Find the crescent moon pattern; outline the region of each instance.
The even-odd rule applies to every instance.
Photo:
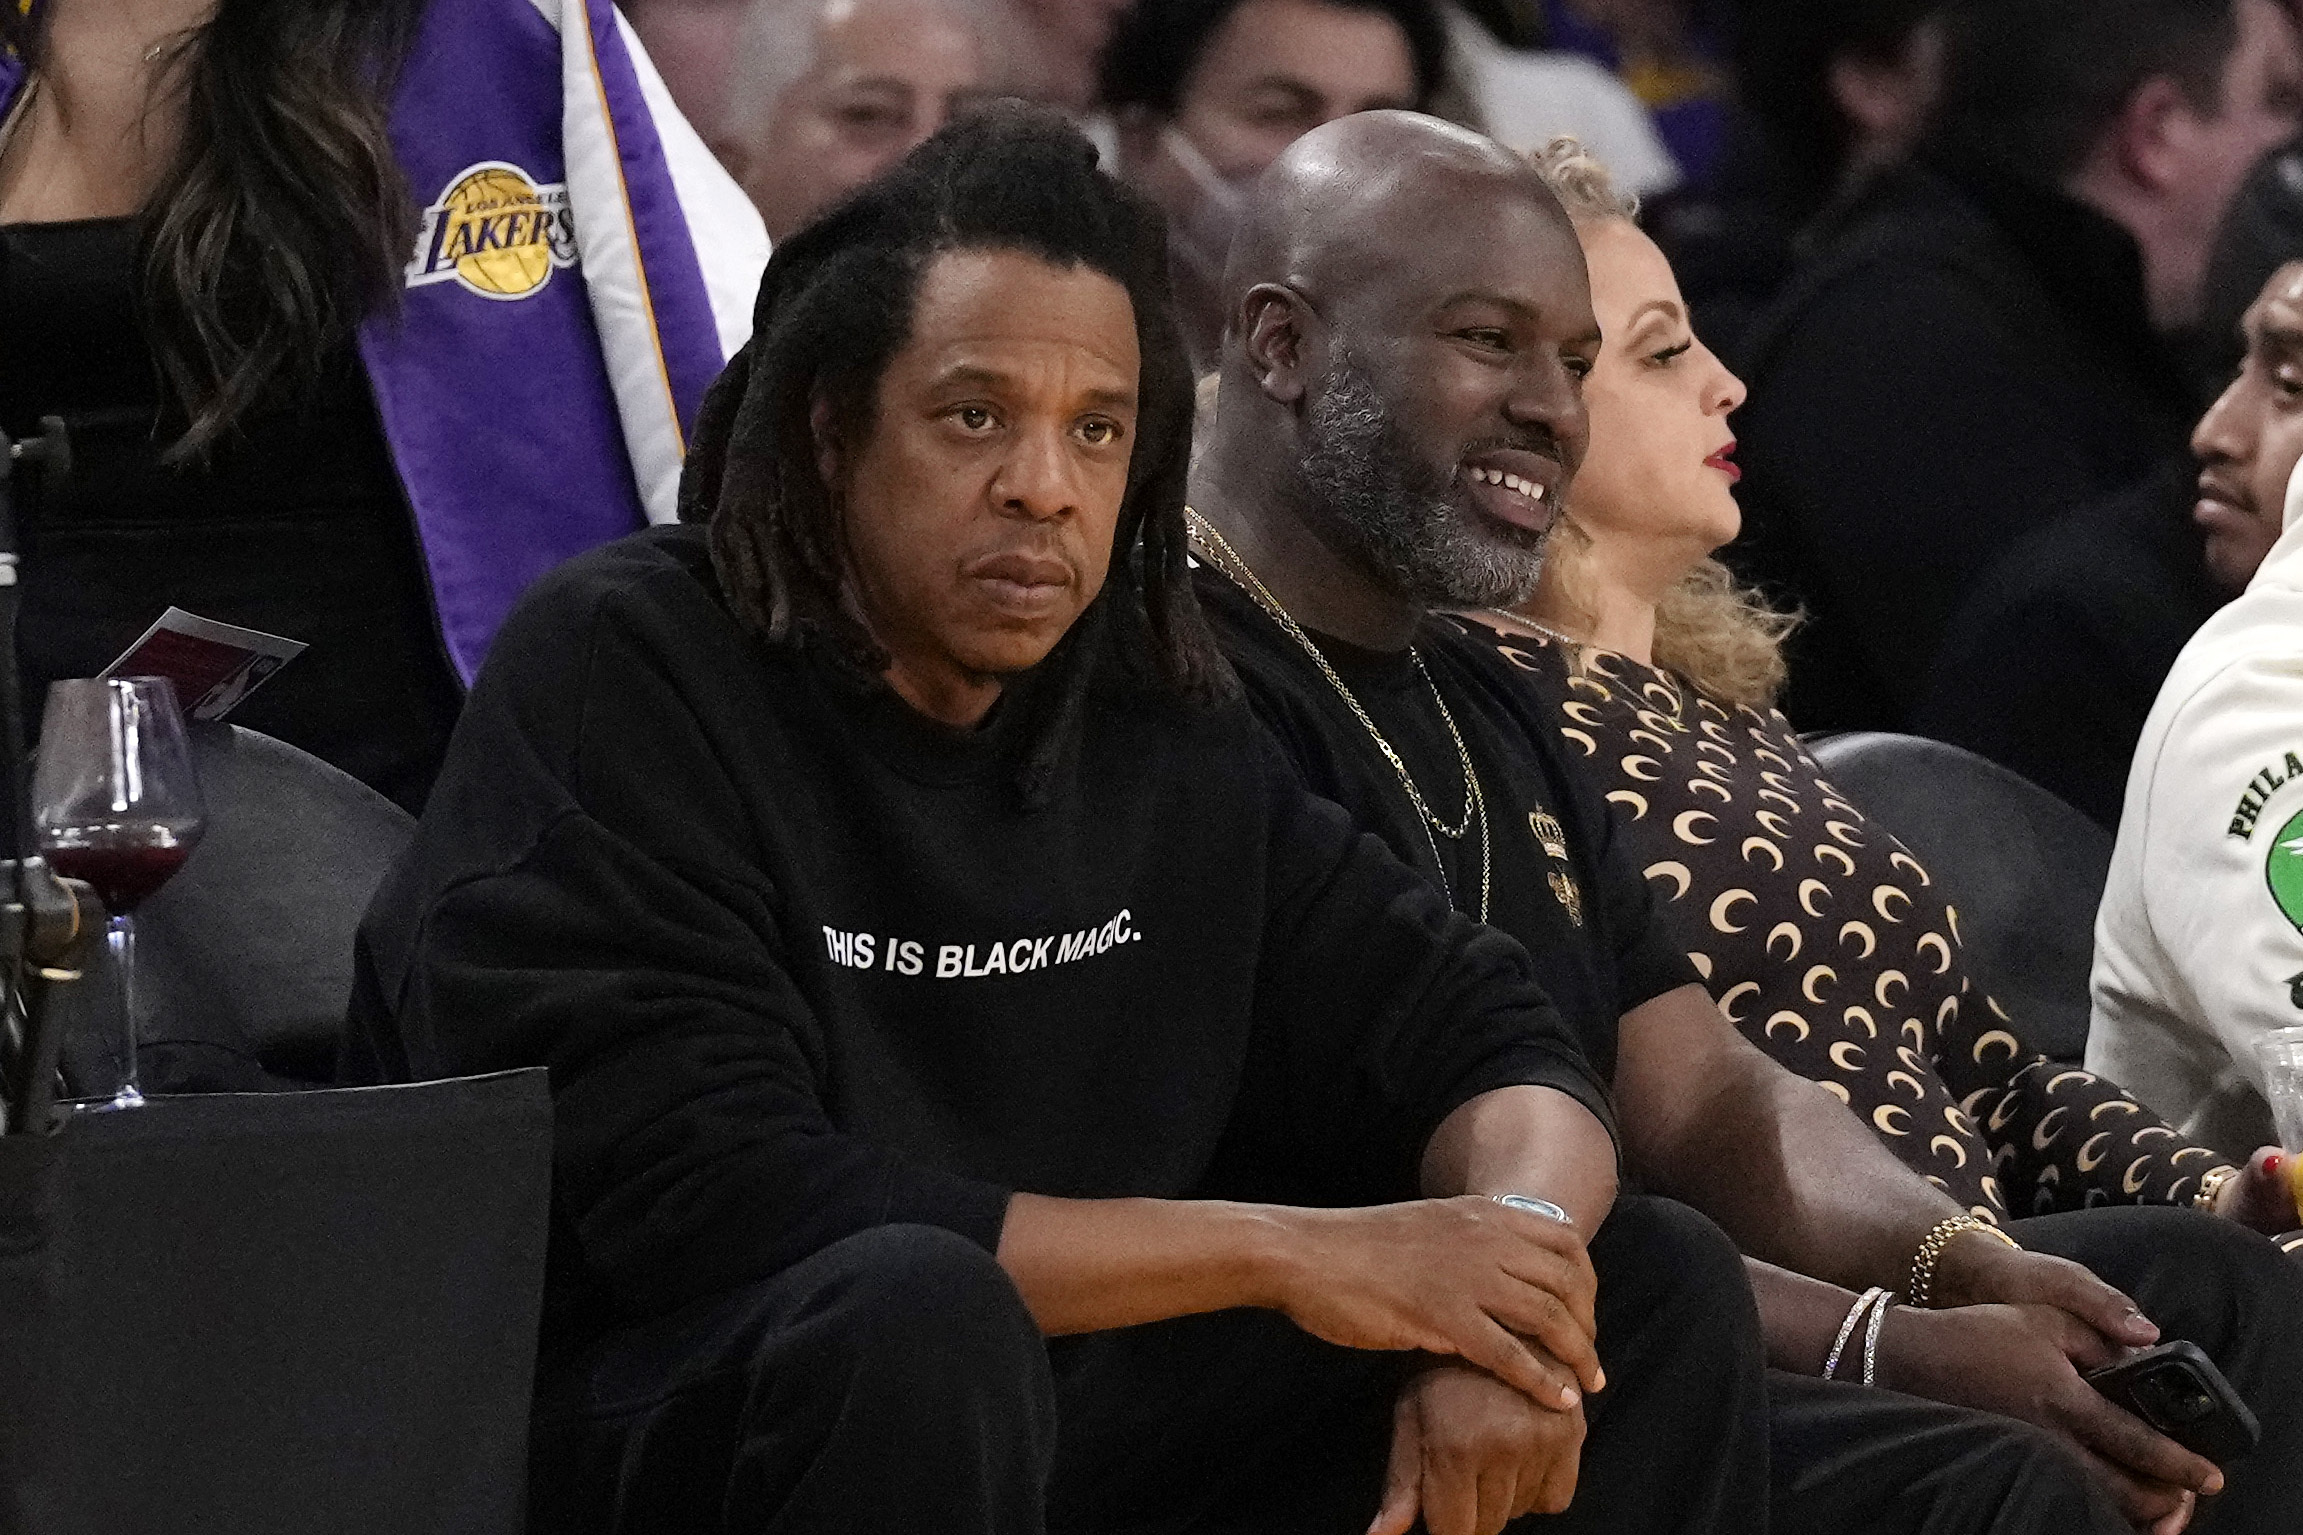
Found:
[[[1802,814],[1802,808],[1795,799],[1773,790],[1763,789],[1757,794],[1760,799],[1771,799],[1783,805],[1794,814]]]
[[[1756,898],[1747,890],[1736,888],[1724,892],[1711,903],[1709,915],[1713,928],[1721,933],[1732,934],[1747,931],[1746,926],[1734,923],[1730,915],[1735,907],[1742,904],[1757,904]]]
[[[2032,1144],[2035,1151],[2045,1152],[2060,1132],[2059,1121],[2065,1117],[2068,1111],[2064,1106],[2049,1111],[2033,1129]]]
[[[1987,1061],[1987,1052],[1996,1047],[2003,1047],[2010,1060],[2020,1053],[2020,1045],[2013,1035],[2004,1030],[1995,1029],[1987,1032],[1978,1038],[1972,1048],[1972,1058],[1978,1065]]]
[[[1707,779],[1691,779],[1687,786],[1691,792],[1711,795],[1723,804],[1731,803],[1733,796],[1728,789]]]
[[[1754,819],[1765,829],[1778,839],[1788,839],[1791,835],[1789,825],[1779,813],[1769,810],[1762,809],[1754,811]]]
[[[1908,1120],[1908,1111],[1892,1103],[1875,1107],[1872,1115],[1873,1123],[1883,1133],[1890,1136],[1901,1137],[1909,1134],[1908,1129],[1898,1128],[1892,1121],[1897,1118]]]
[[[2194,1146],[2178,1149],[2170,1159],[2171,1163],[2180,1165],[2185,1159],[2202,1157],[2211,1159],[2219,1155],[2209,1148]]]
[[[1915,947],[1918,954],[1925,955],[1933,948],[1939,961],[1931,968],[1931,973],[1939,975],[1949,972],[1952,961],[1950,946],[1942,934],[1928,933],[1922,936]]]
[[[1560,731],[1562,738],[1578,745],[1585,757],[1595,756],[1598,750],[1598,742],[1588,733],[1578,729],[1563,727]]]
[[[1780,772],[1764,769],[1759,775],[1762,782],[1770,788],[1786,793],[1796,793],[1796,786]]]
[[[1878,1026],[1868,1009],[1860,1006],[1850,1006],[1843,1011],[1843,1022],[1852,1027],[1860,1026],[1865,1031],[1866,1037],[1875,1040],[1878,1036]]]
[[[1830,898],[1829,887],[1821,880],[1809,878],[1802,880],[1798,888],[1798,900],[1803,910],[1811,917],[1821,917],[1824,912],[1810,900],[1811,894],[1819,895],[1827,904]]]
[[[1866,1052],[1862,1046],[1852,1041],[1840,1041],[1829,1048],[1828,1054],[1832,1064],[1841,1070],[1851,1073],[1861,1073]]]
[[[1627,739],[1636,742],[1643,742],[1651,745],[1660,753],[1669,755],[1673,749],[1671,744],[1650,730],[1643,729],[1630,732]]]
[[[1717,763],[1706,760],[1696,763],[1697,772],[1717,782],[1727,783],[1733,780],[1729,770]]]
[[[1887,1074],[1886,1081],[1891,1088],[1900,1084],[1909,1088],[1916,1102],[1923,1102],[1926,1097],[1925,1087],[1918,1079],[1906,1071],[1894,1070]]]
[[[1579,724],[1595,728],[1604,728],[1605,720],[1599,710],[1591,704],[1572,699],[1563,702],[1560,707],[1562,713]]]
[[[2132,1162],[2125,1171],[2122,1177],[2122,1191],[2131,1197],[2140,1193],[2145,1182],[2154,1159],[2149,1157],[2143,1157]]]
[[[1737,984],[1720,997],[1718,1004],[1721,1011],[1730,1021],[1741,1022],[1743,1018],[1734,1010],[1734,1004],[1745,992],[1756,996],[1762,989],[1758,982],[1748,980]]]
[[[1866,844],[1853,825],[1844,821],[1833,820],[1825,822],[1825,830],[1834,840],[1848,847],[1861,848]]]
[[[2078,1170],[2084,1173],[2091,1173],[2100,1165],[2108,1151],[2108,1147],[2103,1145],[2114,1138],[2110,1132],[2101,1132],[2089,1138],[2082,1146],[2077,1156],[2076,1163]]]
[[[1813,848],[1812,855],[1817,863],[1836,863],[1841,877],[1852,877],[1855,872],[1855,861],[1842,849],[1826,844],[1819,844]]]
[[[1801,1014],[1784,1009],[1771,1015],[1764,1026],[1763,1033],[1766,1037],[1772,1038],[1779,1023],[1787,1024],[1796,1030],[1796,1038],[1803,1042],[1809,1038],[1812,1031],[1811,1026]]]
[[[1693,882],[1693,875],[1684,864],[1674,861],[1664,861],[1647,866],[1642,875],[1649,880],[1668,879],[1674,883],[1675,888],[1670,898],[1675,901],[1685,897]]]
[[[1899,1005],[1897,999],[1889,995],[1891,986],[1900,987],[1906,995],[1909,990],[1909,980],[1901,970],[1889,969],[1881,972],[1875,980],[1874,997],[1882,1007],[1892,1009]]]
[[[2096,1080],[2090,1073],[2077,1070],[2058,1072],[2050,1078],[2045,1091],[2052,1096],[2058,1092],[2062,1084],[2068,1082],[2091,1083]]]
[[[1869,925],[1859,920],[1851,920],[1842,925],[1839,935],[1840,941],[1844,946],[1851,934],[1860,938],[1863,946],[1857,958],[1868,960],[1877,948],[1877,938]]]
[[[1945,1028],[1951,1020],[1956,1019],[1959,1009],[1957,996],[1944,998],[1937,1008],[1936,1024],[1939,1031]]]
[[[1904,919],[1889,908],[1892,902],[1901,900],[1905,912],[1910,911],[1912,903],[1908,895],[1898,888],[1888,885],[1874,887],[1872,894],[1872,907],[1882,919],[1891,923],[1899,923]]]
[[[1770,861],[1772,870],[1779,873],[1783,868],[1785,860],[1781,849],[1763,837],[1753,836],[1745,839],[1741,851],[1746,862],[1753,861],[1755,852],[1765,855]]]
[[[1636,822],[1645,818],[1649,808],[1649,802],[1643,795],[1631,790],[1618,789],[1610,792],[1605,796],[1607,802],[1625,805],[1631,812],[1631,819]]]
[[[1844,1105],[1852,1107],[1851,1093],[1844,1085],[1836,1082],[1823,1081],[1815,1084],[1836,1098]]]
[[[1853,820],[1863,820],[1863,815],[1859,809],[1838,796],[1836,790],[1823,785],[1819,782],[1818,786],[1822,793],[1821,804],[1827,809],[1837,810]]]
[[[1705,719],[1702,725],[1703,733],[1722,743],[1733,740],[1719,720]]]
[[[1963,947],[1963,940],[1959,931],[1959,920],[1956,907],[1946,904],[1946,915],[1952,939],[1955,944]]]
[[[1753,756],[1758,760],[1771,763],[1780,771],[1787,773],[1793,771],[1793,764],[1781,755],[1768,747],[1761,745],[1753,748]]]
[[[1696,823],[1700,821],[1714,826],[1718,825],[1718,818],[1709,812],[1698,810],[1689,810],[1681,813],[1674,818],[1673,825],[1674,834],[1682,842],[1696,846],[1707,846],[1716,841],[1715,837],[1698,835],[1695,829]]]
[[[1908,870],[1923,888],[1930,885],[1932,881],[1925,869],[1911,856],[1899,848],[1890,852],[1890,863],[1892,867]]]
[[[1708,983],[1712,979],[1714,972],[1714,965],[1709,955],[1701,952],[1690,951],[1688,956],[1692,965],[1703,980]]]
[[[1619,764],[1626,776],[1642,782],[1656,782],[1660,777],[1660,764],[1653,758],[1636,754],[1623,757]]]
[[[2141,1106],[2132,1100],[2122,1098],[2106,1100],[2094,1106],[2090,1111],[2089,1116],[2091,1120],[2099,1119],[2110,1113],[2118,1113],[2131,1115],[2141,1113]]]
[[[1965,1168],[1968,1162],[1968,1152],[1959,1140],[1949,1135],[1937,1134],[1930,1142],[1930,1151],[1940,1155],[1950,1155],[1954,1160],[1954,1167]]]
[[[1724,759],[1729,765],[1733,765],[1736,760],[1735,754],[1726,747],[1715,742],[1706,740],[1697,742],[1698,753],[1713,753]]]
[[[1902,1021],[1899,1031],[1900,1036],[1911,1041],[1915,1047],[1924,1046],[1926,1039],[1925,1027],[1918,1019],[1907,1018]]]
[[[1817,965],[1808,970],[1801,986],[1802,995],[1811,1003],[1821,1004],[1824,1000],[1818,993],[1821,986],[1837,980],[1837,972],[1827,965]]]

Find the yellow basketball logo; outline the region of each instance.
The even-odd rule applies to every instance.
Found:
[[[538,185],[520,167],[504,162],[481,162],[460,172],[425,212],[416,250],[405,275],[409,288],[453,280],[469,291],[492,300],[517,300],[542,290],[554,270],[575,265],[577,254],[572,213],[565,184]]]

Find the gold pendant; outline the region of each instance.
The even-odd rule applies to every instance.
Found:
[[[1561,870],[1549,872],[1548,881],[1551,889],[1566,911],[1572,924],[1578,927],[1583,926],[1582,903],[1580,890],[1572,876]]]
[[[1569,856],[1565,832],[1561,823],[1546,810],[1540,809],[1530,813],[1528,818],[1531,831],[1546,855],[1555,860],[1566,862]]]

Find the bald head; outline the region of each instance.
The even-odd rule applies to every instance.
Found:
[[[1475,234],[1502,206],[1539,222],[1552,222],[1581,262],[1569,218],[1529,163],[1488,138],[1454,124],[1414,112],[1386,110],[1350,115],[1308,132],[1292,144],[1261,176],[1232,246],[1224,283],[1227,315],[1236,322],[1241,299],[1259,283],[1292,283],[1318,294],[1371,278],[1393,276],[1399,260]]]
[[[942,126],[956,107],[982,90],[988,69],[976,0],[751,0],[739,37],[713,148],[751,196],[772,238],[781,241],[841,197],[877,175]]]
[[[1301,522],[1396,602],[1419,608],[1513,603],[1534,585],[1544,542],[1589,436],[1580,387],[1600,344],[1580,242],[1558,201],[1528,164],[1480,135],[1415,113],[1380,111],[1342,118],[1300,138],[1260,179],[1227,264],[1224,365],[1214,430],[1201,462],[1207,501]],[[1271,449],[1283,440],[1295,446],[1284,460]]]

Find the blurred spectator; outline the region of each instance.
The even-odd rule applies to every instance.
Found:
[[[1551,47],[1585,53],[1615,72],[1651,113],[1662,140],[1691,183],[1705,186],[1717,169],[1727,138],[1729,79],[1721,60],[1721,7],[1696,0],[1544,0]]]
[[[1615,75],[1586,55],[1561,50],[1528,48],[1520,43],[1521,33],[1500,35],[1493,20],[1454,3],[1441,7],[1469,101],[1487,135],[1519,153],[1531,153],[1561,134],[1571,134],[1616,168],[1617,181],[1633,196],[1649,197],[1675,189],[1685,179],[1639,99]]]
[[[1943,35],[1938,16],[1946,0],[1756,0],[1746,6],[1738,34],[1737,71],[1742,101],[1760,127],[1782,205],[1794,223],[1803,223],[1868,175],[1900,161],[1916,143],[1940,85]]]
[[[1239,214],[1254,179],[1303,133],[1341,116],[1377,108],[1424,108],[1443,86],[1447,43],[1443,22],[1428,0],[1140,0],[1122,22],[1103,61],[1102,98],[1117,122],[1121,175],[1150,195],[1168,215],[1176,295],[1195,366],[1204,372],[1216,363],[1221,335],[1220,278]]]
[[[2193,464],[2172,465],[2135,491],[2065,515],[2015,546],[1952,623],[1915,722],[1919,731],[1987,755],[2064,798],[2109,828],[2116,828],[2135,743],[2168,671],[2194,631],[2249,582],[2278,535],[2286,485],[2303,451],[2303,416],[2292,405],[2303,390],[2303,260],[2278,269],[2245,316],[2245,364],[2192,434]]]
[[[2247,348],[2243,319],[2281,265],[2303,257],[2303,139],[2297,139],[2262,159],[2244,182],[2225,219],[2209,263],[2197,349],[2198,372],[2204,398],[2212,398],[2224,388],[2241,364]]]
[[[2303,1024],[2303,532],[2303,472],[2297,473],[2281,497],[2283,531],[2244,593],[2211,618],[2185,648],[2162,687],[2138,745],[2097,928],[2088,1068],[2118,1077],[2189,1136],[2228,1151],[2276,1139],[2254,1043],[2273,1030]],[[2303,290],[2290,286],[2273,308],[2290,318]]]
[[[981,90],[986,78],[985,45],[965,0],[754,0],[738,36],[721,118],[707,136],[719,158],[752,198],[772,239],[781,241],[838,198],[876,176],[940,128],[965,99]]]
[[[2171,342],[2196,321],[2211,235],[2248,168],[2303,121],[2303,63],[2291,19],[2275,0],[1967,0],[1950,10],[1939,120],[1912,163],[1881,175],[1836,215],[1817,252],[1746,349],[1753,397],[1742,418],[1757,573],[1802,601],[1814,621],[1795,642],[1788,713],[1801,728],[1906,728],[1949,619],[1991,563],[2029,529],[2138,480],[2180,451],[2196,408]]]
[[[721,119],[731,64],[749,0],[617,0],[632,28],[662,76],[683,116],[707,136]]]
[[[0,6],[0,428],[19,435],[58,414],[72,436],[72,474],[22,486],[21,682],[34,713],[49,681],[99,672],[169,606],[305,640],[310,647],[233,716],[338,765],[413,809],[423,804],[471,675],[524,584],[566,556],[674,513],[685,422],[746,329],[767,244],[749,207],[684,121],[646,59],[604,8],[564,36],[526,0],[221,0],[212,7]]]
[[[1122,15],[1129,7],[1129,0],[1007,0],[1006,26],[999,47],[1002,86],[1018,96],[1055,105],[1079,116],[1095,105],[1099,63]]]

